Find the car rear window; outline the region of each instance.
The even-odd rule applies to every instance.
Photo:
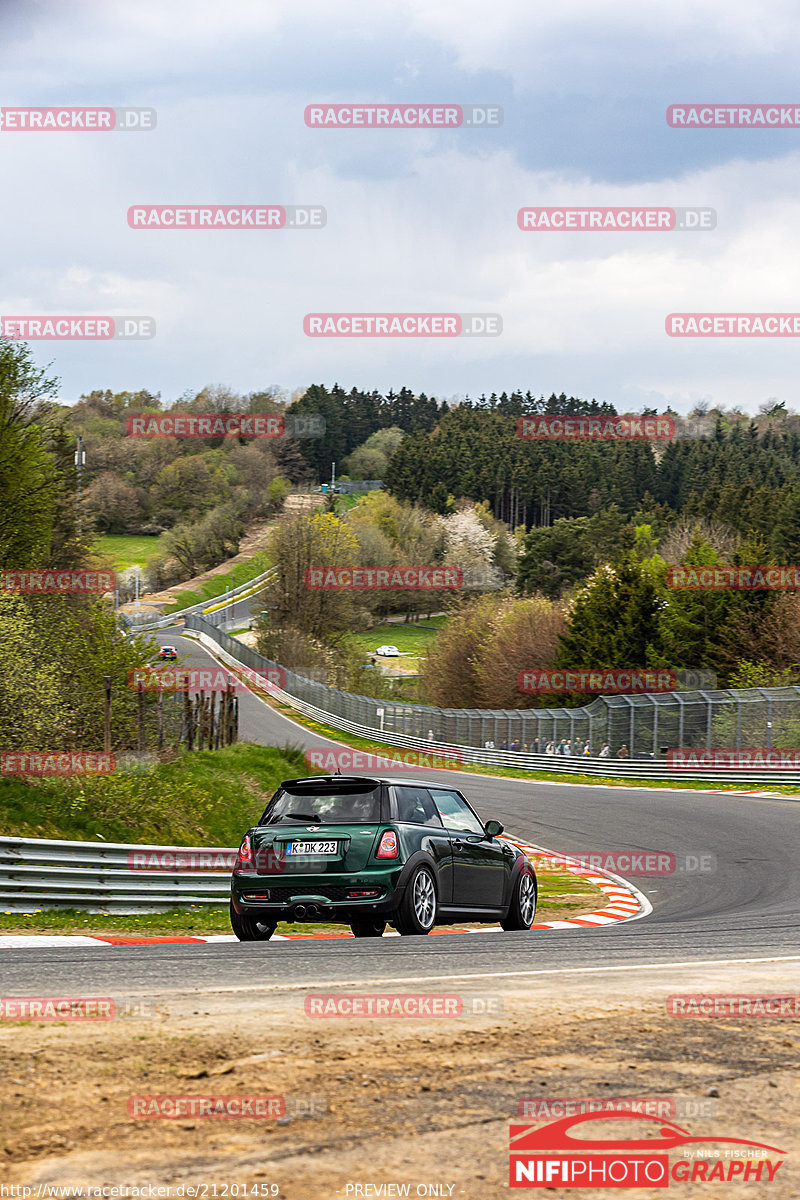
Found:
[[[259,824],[266,825],[284,822],[324,825],[341,824],[378,824],[381,820],[381,788],[372,787],[368,789],[337,790],[328,793],[303,789],[292,790],[280,789],[266,809]]]

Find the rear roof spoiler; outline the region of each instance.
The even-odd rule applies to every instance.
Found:
[[[300,786],[310,788],[316,786],[328,788],[332,786],[339,787],[345,787],[352,786],[377,788],[381,784],[381,780],[372,777],[360,776],[350,776],[337,774],[312,777],[306,777],[283,781],[280,787],[291,789]]]

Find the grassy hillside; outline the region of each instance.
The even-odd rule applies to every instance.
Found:
[[[204,582],[198,590],[183,590],[183,585],[177,585],[179,598],[176,603],[165,607],[164,612],[168,614],[181,611],[185,608],[198,603],[224,597],[226,589],[232,589],[250,581],[268,569],[272,564],[269,553],[265,550],[258,552],[249,559],[239,563],[227,572],[221,572]]]
[[[118,534],[108,534],[99,537],[94,541],[92,547],[95,552],[110,562],[114,570],[121,571],[137,565],[144,569],[152,558],[161,551],[161,537]]]
[[[0,829],[5,835],[92,840],[101,835],[105,841],[230,847],[238,845],[243,831],[256,822],[266,803],[282,780],[307,773],[302,753],[291,749],[280,750],[243,743],[217,751],[184,753],[174,762],[159,764],[148,773],[72,778],[23,779],[8,777],[0,779]]]

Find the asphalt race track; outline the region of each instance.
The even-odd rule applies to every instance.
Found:
[[[6,995],[121,991],[208,990],[331,983],[404,982],[453,978],[520,978],[542,972],[634,972],[651,964],[709,963],[800,958],[800,810],[795,798],[526,782],[451,772],[430,772],[462,788],[485,818],[498,817],[511,834],[564,854],[591,851],[652,851],[715,856],[715,870],[630,878],[654,905],[650,916],[612,926],[511,934],[498,932],[367,941],[316,941],[307,943],[230,943],[4,950],[2,960]],[[268,745],[324,746],[325,741],[288,721],[247,691],[240,692],[240,739]],[[158,640],[177,645],[186,665],[210,667],[214,662],[197,643],[167,628]]]

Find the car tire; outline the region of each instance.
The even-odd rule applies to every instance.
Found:
[[[537,889],[535,876],[532,871],[523,870],[519,872],[514,883],[511,901],[507,915],[500,923],[503,930],[508,931],[524,931],[529,930],[535,919],[537,900]]]
[[[277,922],[260,922],[252,914],[238,914],[231,902],[230,909],[230,919],[233,932],[240,941],[249,941],[270,940],[276,930]]]
[[[355,938],[372,937],[381,937],[386,929],[386,921],[378,918],[364,918],[350,922],[350,928]]]
[[[427,935],[436,924],[437,904],[436,886],[432,869],[422,864],[413,873],[406,887],[402,900],[394,918],[395,927],[401,935]]]

